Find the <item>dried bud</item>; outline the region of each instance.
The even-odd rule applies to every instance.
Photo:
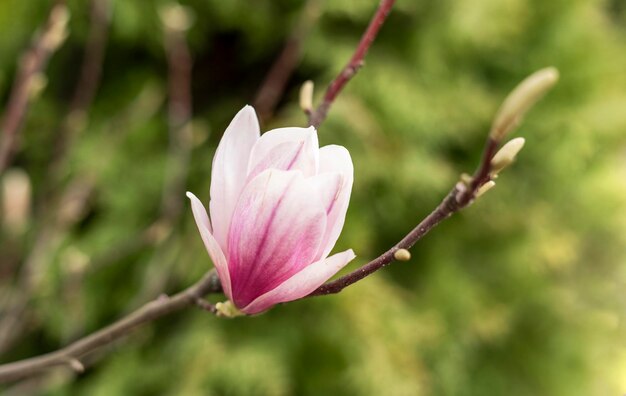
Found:
[[[23,232],[29,222],[31,213],[31,184],[29,176],[22,169],[12,169],[7,171],[2,179],[2,189],[1,193],[2,205],[2,213],[3,225],[7,231],[16,234]]]
[[[523,147],[525,143],[525,139],[520,137],[511,140],[504,145],[495,155],[492,159],[490,164],[491,170],[492,175],[497,175],[499,172],[513,163],[517,155]]]
[[[303,111],[308,114],[312,112],[313,106],[314,83],[310,80],[307,80],[302,86],[300,90],[299,103],[300,106]]]
[[[494,181],[490,180],[482,185],[477,191],[475,195],[476,198],[478,198],[485,194],[488,191],[493,188],[496,184]]]
[[[192,26],[195,19],[195,16],[190,8],[175,3],[171,3],[161,7],[159,10],[159,15],[164,26],[168,29],[181,32],[187,31]]]
[[[394,252],[394,258],[399,261],[408,261],[411,259],[411,255],[409,251],[406,249],[398,249],[398,250]]]
[[[516,127],[530,108],[558,81],[559,74],[556,68],[550,67],[536,72],[524,80],[510,93],[501,106],[495,118],[491,129],[490,136],[494,140],[499,141]]]

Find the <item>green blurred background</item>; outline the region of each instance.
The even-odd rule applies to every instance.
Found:
[[[500,176],[497,187],[466,210],[447,221],[416,245],[411,262],[394,264],[337,295],[289,303],[258,317],[226,320],[192,308],[153,323],[85,359],[88,372],[78,377],[64,368],[0,389],[10,395],[622,395],[626,388],[626,1],[616,0],[399,0],[367,57],[367,63],[335,103],[319,132],[321,144],[342,144],[350,150],[355,164],[355,185],[345,227],[336,249],[353,248],[359,257],[347,269],[353,269],[389,248],[438,204],[462,173],[474,170],[493,114],[510,89],[529,73],[551,64],[561,71],[561,82],[529,115],[517,134],[528,139],[517,163]],[[21,227],[3,225],[0,247],[0,362],[6,362],[54,350],[115,320],[162,293],[176,293],[194,282],[211,267],[183,193],[186,188],[208,201],[212,155],[229,120],[245,103],[253,103],[263,80],[290,37],[299,39],[299,58],[274,111],[263,113],[262,130],[307,123],[297,104],[299,86],[307,79],[316,81],[316,99],[349,58],[378,2],[345,0],[310,1],[282,0],[181,0],[195,17],[187,37],[193,61],[193,118],[189,167],[168,138],[168,66],[159,8],[169,3],[143,0],[111,0],[105,58],[95,98],[82,122],[66,118],[90,34],[90,1],[70,1],[69,37],[45,68],[46,84],[30,106],[10,174],[33,185],[31,210]],[[28,47],[33,33],[44,24],[52,3],[45,1],[2,0],[0,8],[0,97],[7,103],[19,56]],[[165,211],[161,196],[173,171],[183,188],[171,204],[181,210]],[[57,150],[62,138],[68,147]]]

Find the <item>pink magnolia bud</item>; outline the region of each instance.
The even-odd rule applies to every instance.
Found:
[[[255,314],[266,310],[276,304],[302,298],[316,289],[355,257],[352,249],[328,257],[343,227],[353,181],[353,165],[348,151],[343,146],[331,145],[320,148],[315,128],[284,128],[272,130],[260,136],[259,125],[254,109],[247,105],[235,117],[224,134],[214,157],[210,193],[210,219],[202,203],[191,193],[187,193],[200,234],[217,270],[225,294],[239,310],[247,314]]]

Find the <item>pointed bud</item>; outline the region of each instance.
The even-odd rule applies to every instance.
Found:
[[[399,261],[408,261],[411,259],[411,255],[409,251],[406,249],[398,249],[398,250],[394,252],[394,258]]]
[[[302,86],[300,90],[299,100],[299,104],[303,112],[309,114],[312,112],[313,106],[314,83],[311,80],[307,80]]]
[[[490,164],[491,170],[492,175],[497,175],[499,172],[513,163],[517,155],[523,147],[525,143],[525,139],[520,137],[511,140],[504,145],[495,155],[492,159]]]
[[[485,194],[488,191],[493,188],[496,184],[494,181],[490,180],[482,185],[477,191],[475,195],[476,198],[478,198]]]
[[[550,67],[536,72],[524,80],[510,93],[501,106],[495,118],[491,129],[490,136],[494,140],[499,141],[510,132],[515,129],[529,109],[558,81],[559,75],[557,69]]]

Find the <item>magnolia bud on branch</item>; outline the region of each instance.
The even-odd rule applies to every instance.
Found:
[[[313,104],[314,84],[311,80],[307,80],[302,86],[300,90],[299,99],[299,104],[303,112],[308,115],[312,112],[313,108]]]
[[[517,155],[523,147],[525,143],[525,139],[520,137],[512,140],[508,142],[496,153],[492,159],[490,164],[491,168],[491,173],[492,177],[496,176],[500,171],[504,169],[510,165],[514,162]]]
[[[494,120],[490,133],[490,137],[496,141],[501,141],[508,134],[515,129],[529,109],[558,81],[559,75],[558,70],[552,67],[548,67],[535,72],[524,80],[510,93],[501,106]]]

